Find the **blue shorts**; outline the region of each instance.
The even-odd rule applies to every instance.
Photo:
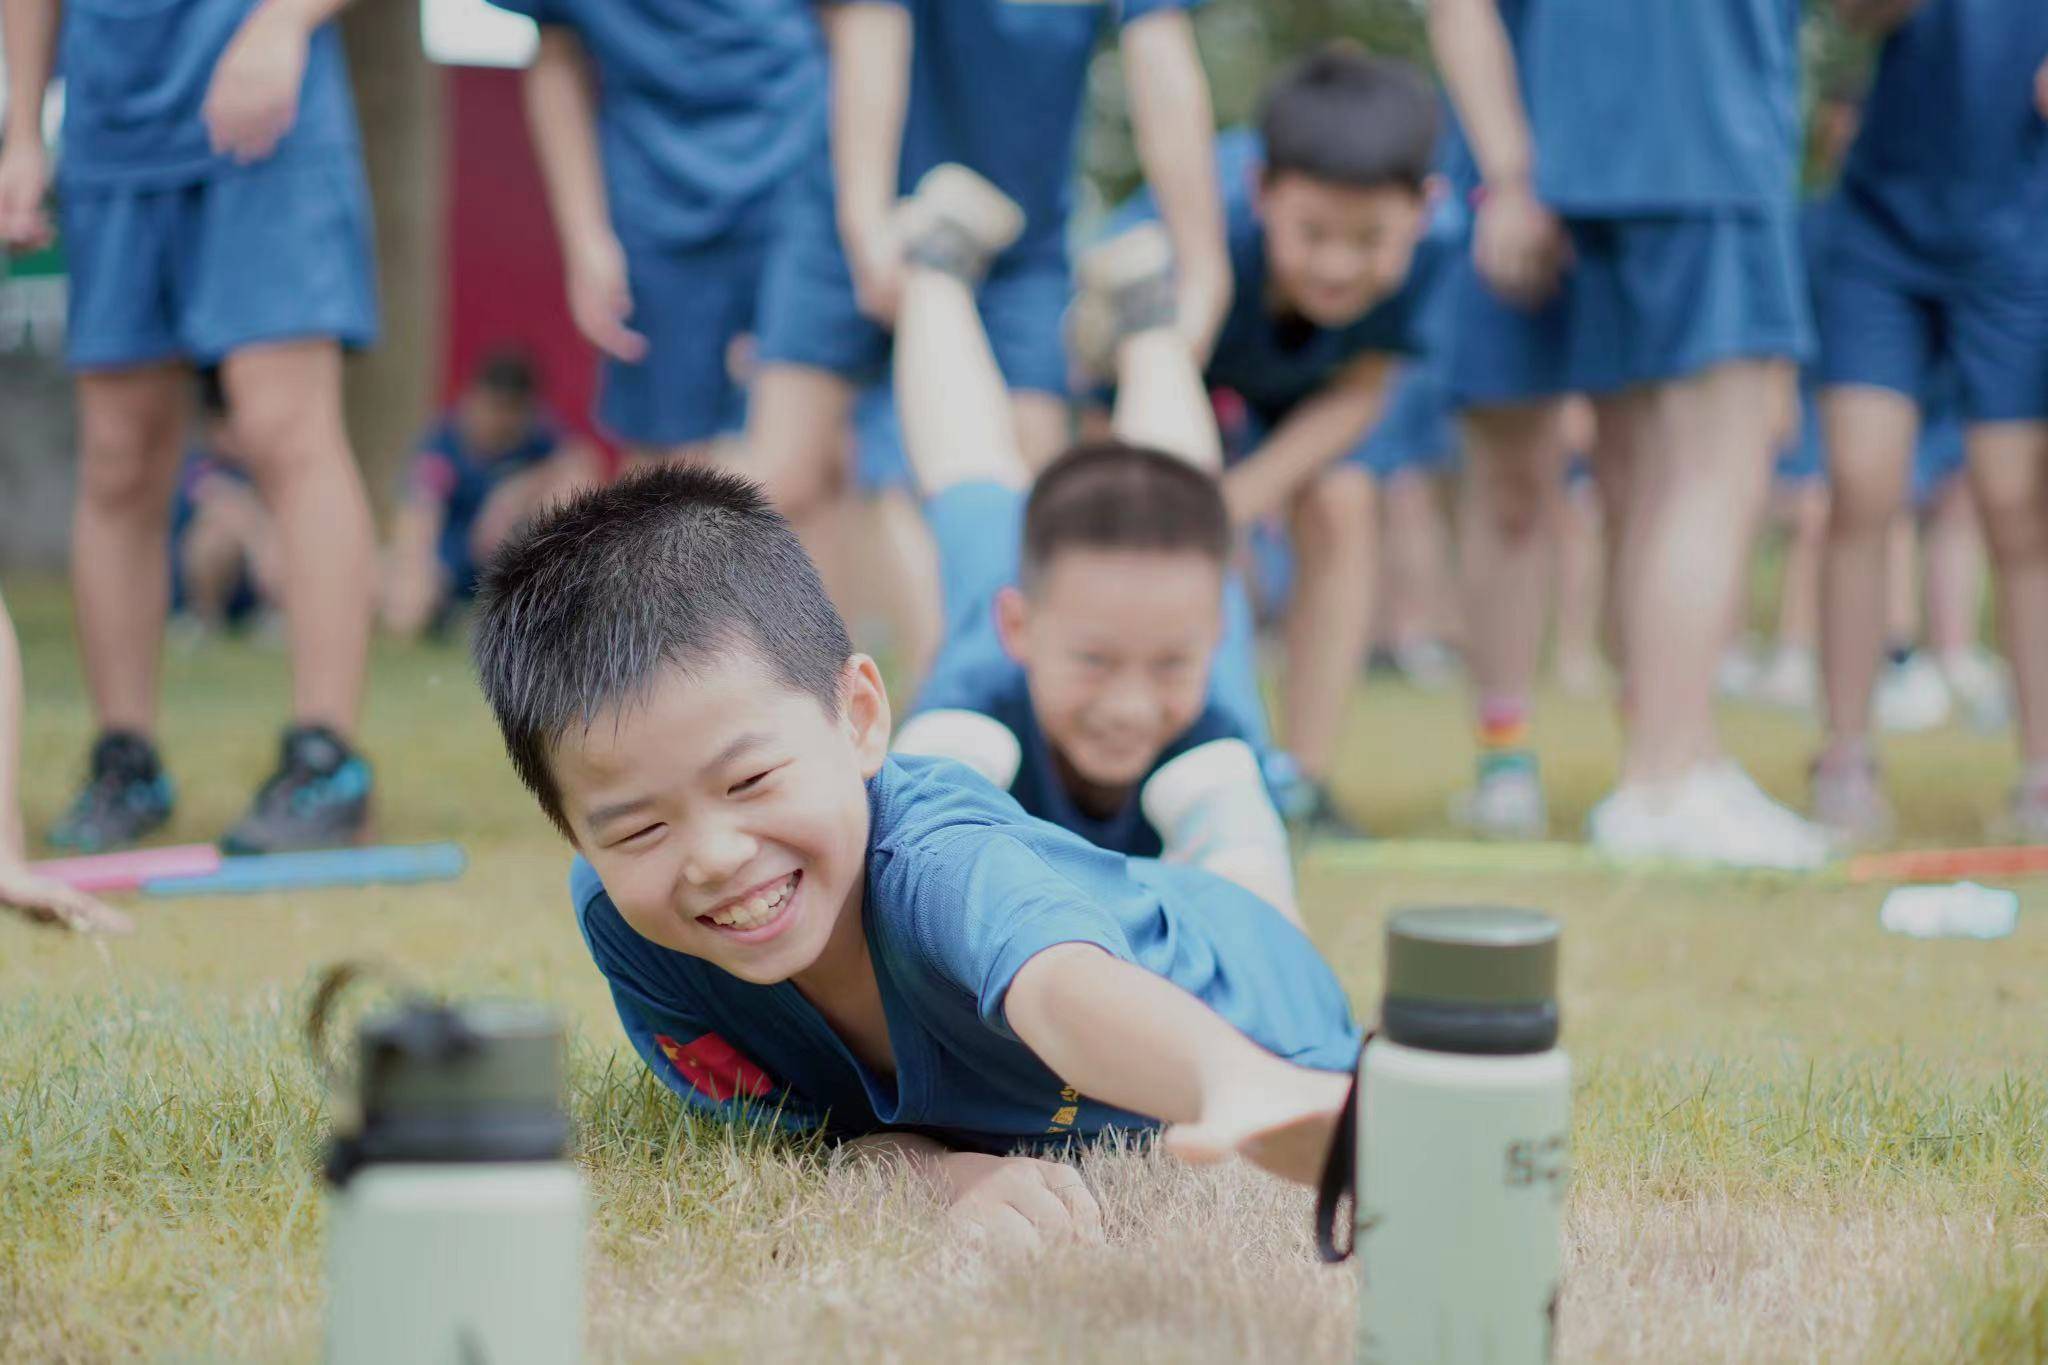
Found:
[[[1532,311],[1502,301],[1479,277],[1469,252],[1462,253],[1450,284],[1455,315],[1449,380],[1459,406],[1492,406],[1535,401],[1575,392],[1601,395],[1693,375],[1719,363],[1742,358],[1802,358],[1810,347],[1811,329],[1796,222],[1791,215],[1731,213],[1566,220],[1575,257],[1555,298]]]
[[[731,348],[737,339],[754,331],[766,242],[748,236],[685,249],[625,241],[632,310],[627,324],[647,337],[648,354],[637,364],[604,357],[593,415],[600,425],[621,440],[650,447],[696,443],[745,426],[745,390],[731,369]]]
[[[1378,423],[1345,462],[1364,468],[1380,481],[1409,470],[1436,471],[1450,467],[1456,460],[1458,442],[1447,382],[1442,367],[1419,361],[1405,364],[1399,372]]]
[[[864,494],[873,495],[900,489],[915,490],[916,482],[904,449],[900,423],[891,385],[886,380],[863,390],[856,403],[853,419],[856,488]]]
[[[886,369],[892,340],[888,331],[859,312],[842,244],[829,203],[819,204],[816,195],[791,195],[786,219],[770,252],[762,288],[758,354],[762,362],[799,365],[831,372],[860,385],[879,381]],[[977,293],[980,314],[999,367],[1010,389],[1066,395],[1070,384],[1061,323],[1072,291],[1064,246],[1055,240],[1042,246],[1011,251],[998,259]]]
[[[60,196],[60,225],[70,272],[67,355],[77,370],[124,369],[173,359],[206,366],[252,344],[325,337],[353,347],[369,345],[378,332],[370,204],[360,160],[352,154],[332,153],[232,168],[191,184],[150,188],[116,184],[66,185]]]
[[[1821,383],[1829,385],[1873,385],[1916,397],[1925,394],[1938,364],[1947,361],[1955,371],[1957,410],[1963,423],[2048,420],[2048,250],[2036,244],[2024,260],[1959,264],[1919,260],[1892,236],[1880,220],[1846,196],[1836,203],[1816,290],[1822,348]]]

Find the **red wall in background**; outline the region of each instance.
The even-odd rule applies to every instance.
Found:
[[[495,347],[511,344],[524,346],[539,364],[547,403],[569,427],[595,437],[590,414],[596,379],[596,352],[578,335],[567,310],[559,252],[520,99],[521,71],[495,68],[444,66],[448,145],[442,257],[445,294],[440,394],[451,400],[481,357]]]

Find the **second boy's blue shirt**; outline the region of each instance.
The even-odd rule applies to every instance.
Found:
[[[1844,195],[1863,213],[1874,218],[1887,237],[1927,261],[2019,246],[2048,259],[2048,126],[2035,103],[2034,76],[2048,56],[2048,4],[2041,0],[1928,0],[1887,40],[1843,176]]]
[[[1795,190],[1798,127],[1798,0],[1500,0],[1514,50],[1535,148],[1537,191],[1543,201],[1567,216],[1625,216],[1732,207],[1781,207]]]
[[[58,176],[67,185],[116,184],[152,188],[189,184],[233,170],[233,162],[212,152],[201,111],[218,62],[258,0],[168,0],[148,5],[129,0],[64,0],[55,73],[65,82],[65,108]],[[308,47],[294,124],[266,162],[278,162],[339,151],[353,154],[358,142],[353,103],[338,29],[331,22],[314,31]]]
[[[1359,1036],[1340,985],[1309,940],[1253,894],[1199,870],[1124,858],[1024,814],[1015,802],[963,766],[941,759],[891,756],[868,785],[870,827],[862,919],[887,1022],[896,1075],[884,1077],[857,1060],[794,984],[756,985],[642,938],[622,918],[589,865],[579,858],[570,881],[579,923],[636,1049],[651,1069],[692,1108],[726,1116],[752,1114],[846,1138],[887,1128],[921,1131],[961,1148],[990,1151],[1045,1145],[1151,1122],[1068,1089],[1012,1032],[1003,1013],[1006,993],[1022,965],[1047,947],[1073,942],[1093,944],[1183,987],[1262,1047],[1304,1065],[1342,1071],[1354,1063]]]
[[[825,159],[824,123],[825,53],[812,6],[803,0],[491,0],[539,23],[573,28],[590,57],[597,77],[600,152],[613,224],[623,241],[669,247],[699,245],[733,232],[764,228],[776,191],[806,164]]]

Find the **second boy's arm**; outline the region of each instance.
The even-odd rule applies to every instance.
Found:
[[[622,361],[635,362],[646,353],[646,340],[626,325],[632,306],[624,252],[610,217],[598,147],[593,83],[585,50],[573,31],[557,25],[542,25],[538,50],[522,84],[526,113],[558,237],[562,246],[569,305],[578,328],[593,345]]]
[[[1275,1173],[1306,1184],[1317,1180],[1349,1085],[1349,1076],[1296,1066],[1262,1049],[1180,986],[1090,944],[1077,942],[1054,945],[1032,956],[1014,975],[1004,1001],[1004,1016],[1011,1030],[1060,1078],[1093,1099],[1167,1123],[1166,1148],[1193,1161],[1216,1161],[1240,1154]]]
[[[1232,295],[1232,280],[1224,239],[1223,218],[1215,173],[1214,120],[1209,88],[1186,11],[1170,8],[1136,19],[1123,28],[1121,47],[1133,132],[1141,162],[1173,244],[1177,275],[1178,325],[1200,364],[1206,359]]]
[[[4,49],[6,81],[5,137],[0,146],[0,246],[32,250],[47,244],[53,234],[43,201],[49,183],[49,163],[42,130],[42,106],[53,65],[60,11],[58,0],[0,0],[0,49]]]
[[[1242,526],[1278,511],[1307,483],[1355,447],[1378,420],[1386,399],[1393,362],[1387,354],[1374,352],[1358,356],[1317,393],[1297,405],[1253,453],[1225,473],[1222,488],[1234,524]]]
[[[1558,218],[1536,198],[1534,186],[1534,145],[1521,95],[1514,52],[1495,0],[1430,0],[1429,32],[1439,66],[1485,182],[1474,232],[1474,262],[1490,284],[1509,299],[1528,305],[1540,302],[1556,290],[1559,274],[1569,262],[1569,246]]]
[[[913,37],[909,13],[899,4],[881,0],[856,0],[828,6],[823,13],[831,64],[831,149],[838,225],[861,309],[884,323],[895,318],[902,281],[900,244],[893,226],[899,193],[899,162],[908,95]]]

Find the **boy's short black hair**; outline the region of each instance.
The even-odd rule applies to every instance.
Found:
[[[517,772],[559,830],[570,832],[548,759],[552,747],[565,733],[642,694],[666,667],[688,669],[735,650],[752,650],[780,682],[838,713],[843,668],[853,651],[846,629],[799,540],[754,482],[702,466],[671,465],[637,471],[607,487],[591,488],[540,514],[502,547],[484,573],[473,647],[479,678]]]
[[[1027,499],[1024,515],[1021,578],[1027,591],[1060,551],[1074,547],[1196,553],[1222,564],[1228,557],[1231,543],[1228,515],[1216,479],[1175,456],[1147,447],[1112,440],[1079,444],[1056,459],[1037,477]]]
[[[1438,117],[1436,99],[1421,72],[1408,62],[1373,55],[1354,42],[1335,39],[1295,62],[1269,86],[1261,101],[1259,122],[1264,148],[1264,175],[1269,180],[1291,172],[1319,181],[1364,189],[1396,184],[1420,192],[1434,164]]]
[[[518,402],[530,401],[540,387],[537,366],[530,353],[518,348],[502,348],[485,355],[475,374],[475,386]]]

